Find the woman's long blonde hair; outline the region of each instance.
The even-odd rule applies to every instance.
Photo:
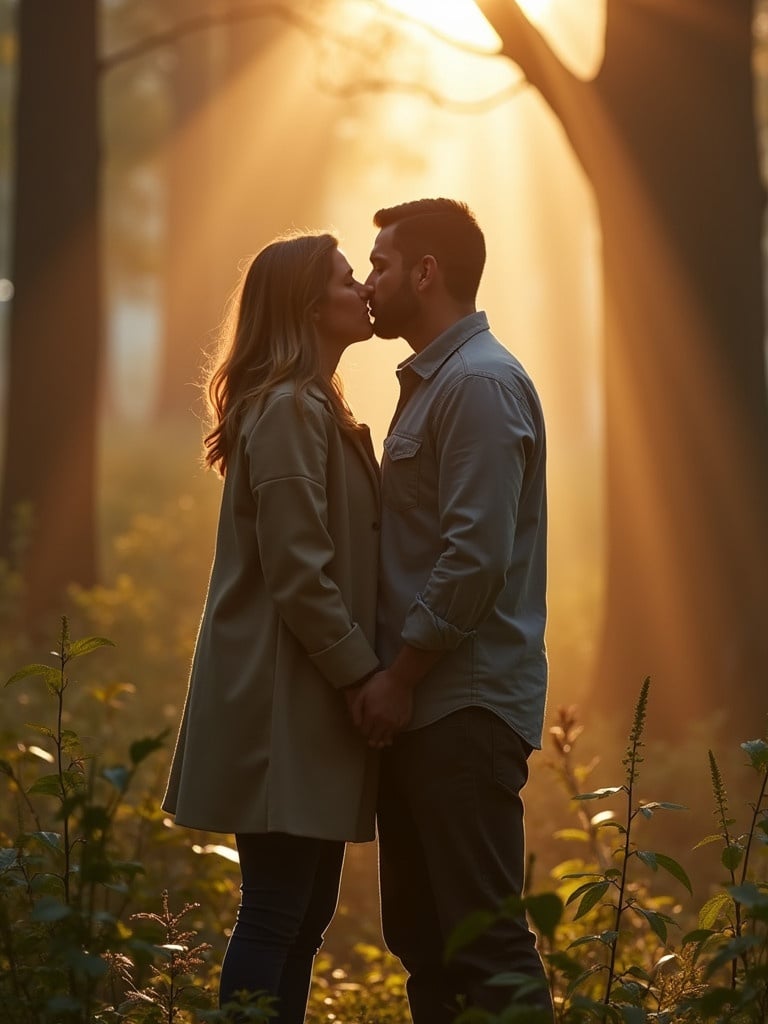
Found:
[[[338,379],[326,380],[321,374],[312,312],[325,294],[332,274],[332,258],[338,243],[332,235],[324,233],[289,236],[276,239],[258,253],[248,267],[231,303],[222,331],[220,342],[205,384],[211,428],[204,440],[204,464],[224,475],[235,443],[245,407],[281,383],[290,380],[295,383],[297,399],[311,383],[323,391],[340,426],[345,429],[358,429],[358,425],[344,400]]]

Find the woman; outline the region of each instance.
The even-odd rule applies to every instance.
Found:
[[[185,827],[236,834],[242,877],[242,900],[222,968],[219,1002],[226,1003],[241,989],[277,994],[280,1024],[303,1022],[313,961],[336,906],[345,841],[373,839],[377,760],[351,722],[344,691],[369,677],[379,665],[373,647],[378,546],[378,471],[367,428],[357,424],[343,399],[334,374],[343,350],[373,334],[366,303],[371,290],[357,282],[334,237],[324,233],[276,240],[258,254],[246,272],[231,330],[207,387],[214,427],[205,439],[205,463],[225,476],[215,556],[164,806]]]

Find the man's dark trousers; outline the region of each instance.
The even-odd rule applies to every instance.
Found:
[[[525,863],[523,808],[519,793],[527,781],[530,746],[495,713],[482,707],[465,707],[423,728],[401,733],[383,754],[378,819],[383,935],[390,950],[400,958],[409,975],[407,990],[414,1024],[450,1024],[462,1003],[498,1013],[515,998],[511,990],[483,984],[490,977],[501,972],[520,972],[541,980],[539,995],[524,998],[544,1008],[543,1020],[551,1019],[551,1003],[535,940],[524,919],[503,918],[493,923],[485,933],[445,962],[445,945],[454,928],[476,910],[497,911],[506,898],[522,891]]]

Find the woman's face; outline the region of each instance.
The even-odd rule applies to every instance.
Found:
[[[373,332],[367,304],[373,290],[353,277],[352,268],[342,253],[336,248],[332,255],[332,274],[324,297],[316,307],[315,316],[315,326],[320,344],[342,351],[350,344],[370,338]]]

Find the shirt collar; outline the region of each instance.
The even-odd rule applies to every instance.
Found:
[[[413,355],[397,366],[398,377],[407,368],[425,380],[433,376],[448,358],[452,355],[471,338],[480,332],[490,330],[487,316],[484,311],[477,311],[459,320],[439,335],[419,353]]]

